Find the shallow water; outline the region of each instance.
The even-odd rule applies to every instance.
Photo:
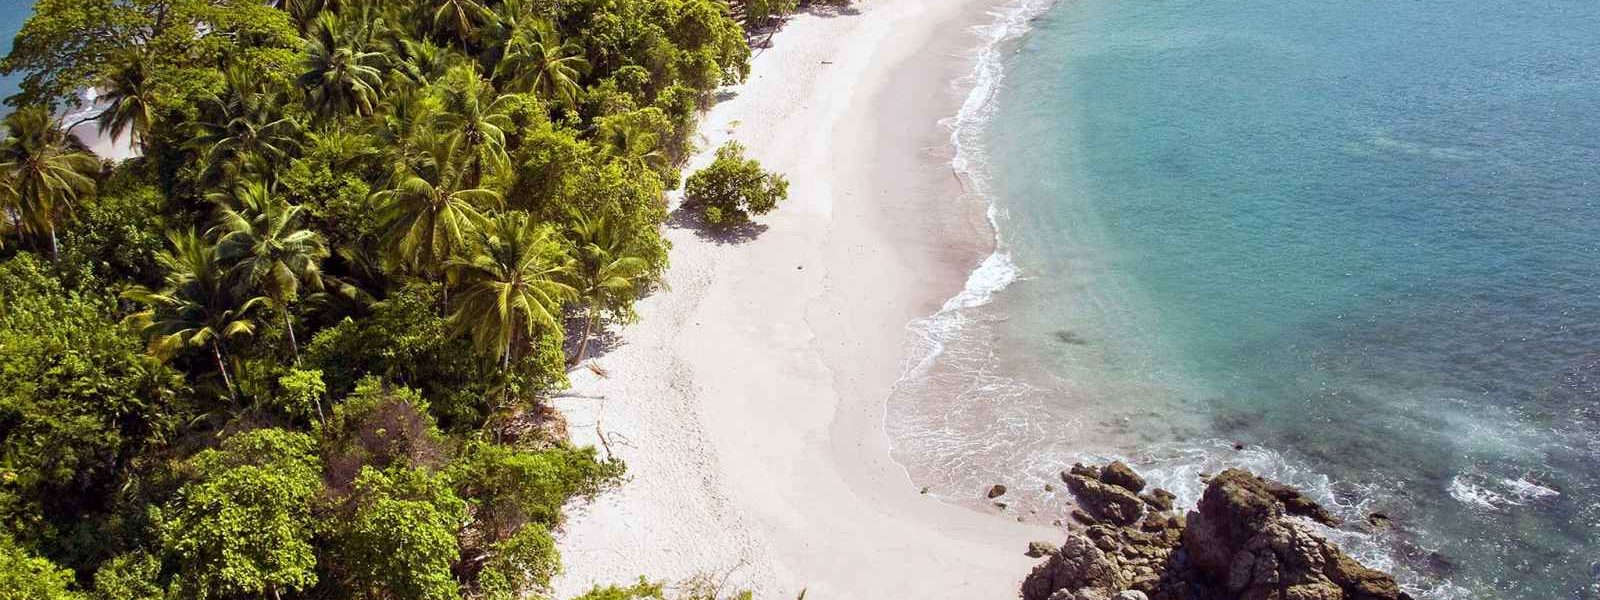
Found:
[[[1399,571],[1408,586],[1428,598],[1596,598],[1594,564],[1600,557],[1600,283],[1600,184],[1600,4],[1589,2],[1233,2],[1076,0],[1043,11],[1020,38],[996,44],[994,91],[984,109],[970,107],[957,134],[975,181],[994,201],[1002,249],[981,278],[1004,286],[911,326],[914,359],[888,410],[896,457],[942,498],[973,503],[988,484],[1005,481],[1024,492],[1011,509],[1048,521],[1060,503],[1042,487],[1071,461],[1127,456],[1190,502],[1200,491],[1197,473],[1244,465],[1306,487],[1355,520],[1377,509],[1395,518],[1394,532],[1332,532],[1366,561]]]

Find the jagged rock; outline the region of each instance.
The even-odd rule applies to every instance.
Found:
[[[1141,494],[1139,497],[1149,506],[1158,511],[1167,511],[1173,509],[1176,496],[1167,490],[1156,488],[1149,494]]]
[[[1380,512],[1373,512],[1366,516],[1366,521],[1368,525],[1375,529],[1385,529],[1392,526],[1392,520],[1387,514]]]
[[[1280,497],[1282,488],[1242,470],[1230,469],[1214,477],[1195,511],[1190,513],[1180,543],[1200,583],[1224,589],[1228,597],[1243,600],[1399,600],[1405,598],[1391,576],[1363,567],[1332,544],[1301,525],[1283,518],[1289,511]]]
[[[1100,479],[1100,473],[1097,467],[1090,465],[1085,465],[1081,463],[1076,463],[1065,473],[1061,476],[1064,482],[1068,474],[1081,476],[1096,479]]]
[[[1122,525],[1133,524],[1144,514],[1144,503],[1135,494],[1120,486],[1110,485],[1088,477],[1068,473],[1064,477],[1069,490],[1075,495],[1083,509],[1096,519]]]
[[[1038,558],[1052,554],[1057,551],[1057,546],[1053,543],[1042,541],[1035,541],[1029,543],[1028,549],[1025,555],[1034,558]]]
[[[1089,539],[1073,532],[1047,561],[1035,567],[1024,581],[1022,586],[1023,600],[1049,600],[1057,590],[1068,589],[1076,591],[1086,588],[1109,589],[1117,585],[1115,568],[1101,550]]]
[[[1099,521],[1082,510],[1080,509],[1073,509],[1069,515],[1076,521],[1086,526],[1090,526],[1099,524]]]
[[[1114,461],[1105,467],[1101,472],[1099,479],[1105,483],[1118,486],[1136,494],[1142,491],[1147,482],[1124,463],[1120,461]]]
[[[987,497],[990,499],[996,498],[1003,495],[1007,492],[1006,486],[1000,484],[996,484],[991,487],[987,493]]]
[[[1325,525],[1336,528],[1342,521],[1323,507],[1298,490],[1284,484],[1258,477],[1263,482],[1266,488],[1274,497],[1284,504],[1286,512],[1291,515],[1306,517]]]
[[[1108,510],[1115,516],[1074,513],[1087,526],[1079,533],[1070,533],[1067,542],[1031,573],[1023,585],[1023,600],[1410,600],[1389,575],[1364,567],[1291,515],[1316,516],[1319,506],[1293,489],[1239,470],[1227,470],[1212,478],[1198,507],[1187,515],[1143,509],[1152,500],[1171,502],[1171,494],[1158,489],[1142,497],[1102,479],[1108,475],[1116,481],[1116,467],[1102,469],[1078,465],[1061,475],[1086,511]],[[1117,511],[1130,504],[1141,514],[1130,520]]]

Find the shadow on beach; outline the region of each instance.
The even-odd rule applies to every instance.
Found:
[[[736,226],[718,227],[705,222],[703,216],[696,210],[679,207],[671,212],[666,223],[669,228],[692,230],[700,239],[719,244],[740,244],[754,240],[768,229],[767,225],[751,221]]]

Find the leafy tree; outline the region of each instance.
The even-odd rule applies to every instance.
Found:
[[[547,22],[535,21],[516,28],[507,44],[504,57],[496,69],[496,78],[508,82],[508,89],[519,91],[530,91],[540,98],[549,101],[575,105],[580,91],[579,78],[590,69],[588,63],[583,57],[583,48],[571,40],[563,40],[559,32]]]
[[[700,209],[706,221],[717,226],[733,226],[749,222],[750,216],[764,214],[774,209],[779,201],[787,196],[787,181],[780,175],[764,171],[758,162],[744,157],[742,145],[729,141],[717,150],[714,161],[710,165],[690,176],[685,185],[685,204]]]
[[[5,196],[15,201],[22,228],[47,237],[52,261],[58,257],[57,225],[73,216],[75,205],[79,199],[94,192],[99,163],[76,138],[64,132],[58,123],[43,106],[30,106],[18,110],[5,118],[6,138],[0,142],[0,180],[4,180]]]
[[[159,585],[161,566],[157,558],[141,551],[117,556],[105,562],[94,574],[94,597],[98,600],[167,600],[168,596],[165,589]]]
[[[302,285],[315,291],[323,286],[320,261],[329,255],[319,233],[304,226],[305,207],[289,205],[271,196],[261,182],[244,182],[236,186],[231,196],[232,205],[221,210],[219,223],[213,231],[217,238],[217,258],[232,265],[230,275],[238,285],[265,296],[282,316],[295,361],[299,363],[299,351],[292,320],[292,304],[298,299]]]
[[[456,330],[468,333],[480,352],[497,360],[503,368],[508,368],[515,355],[541,333],[560,336],[558,317],[565,301],[574,295],[573,289],[562,281],[570,270],[569,260],[549,226],[540,226],[519,210],[498,215],[478,232],[478,250],[469,258],[450,261],[449,267],[454,279],[461,282],[463,293],[450,321]]]
[[[733,4],[737,9],[745,26],[749,28],[760,28],[768,26],[774,17],[782,16],[791,12],[798,6],[798,0],[736,0]]]
[[[171,100],[197,93],[220,79],[214,69],[220,63],[262,73],[291,64],[299,43],[287,15],[258,0],[36,0],[33,15],[18,32],[10,54],[0,61],[0,70],[6,74],[25,73],[20,96],[9,101],[14,105],[75,103],[77,91],[99,85],[116,70],[125,67],[127,56],[148,56],[146,77]]]
[[[128,485],[129,474],[146,454],[164,446],[188,415],[183,403],[184,387],[180,374],[145,355],[139,336],[112,318],[114,305],[109,299],[69,290],[31,255],[24,253],[0,264],[0,384],[0,483],[0,520],[24,541],[59,558],[73,560],[102,551],[110,544],[104,539],[73,540],[74,531],[96,528],[112,494]]]
[[[534,452],[523,451],[496,444],[474,442],[465,448],[448,470],[459,494],[476,507],[478,526],[488,542],[509,539],[526,523],[538,523],[552,528],[557,522],[561,507],[571,496],[595,494],[618,481],[623,469],[622,462],[597,460],[593,448],[576,449],[563,447]]]
[[[235,293],[236,286],[230,285],[224,265],[218,259],[217,248],[191,230],[183,233],[169,233],[170,249],[158,257],[166,272],[163,287],[157,291],[138,284],[125,291],[123,297],[145,305],[148,309],[130,316],[130,321],[138,326],[151,340],[151,351],[159,356],[169,356],[180,348],[204,348],[210,350],[217,370],[230,396],[237,400],[237,394],[225,359],[227,341],[252,336],[257,328],[251,312],[264,301],[259,297],[242,297]]]
[[[352,515],[337,528],[338,557],[350,578],[348,585],[370,597],[400,600],[451,600],[459,597],[458,588],[450,568],[459,557],[457,534],[467,520],[467,507],[442,478],[420,470],[401,467],[381,470],[365,467],[355,481],[355,490],[350,500]]]
[[[227,437],[219,449],[205,450],[188,461],[196,478],[183,486],[167,509],[161,537],[163,549],[178,562],[181,586],[200,597],[268,594],[278,599],[282,592],[303,590],[317,582],[312,537],[316,526],[311,514],[312,502],[321,487],[314,439],[306,435],[278,429],[258,429]]]
[[[332,13],[323,12],[318,16],[312,26],[312,36],[307,42],[306,53],[298,83],[305,92],[307,103],[316,110],[329,115],[352,114],[364,117],[373,115],[378,105],[382,88],[383,53],[367,51],[358,32],[348,31],[345,23]]]
[[[636,292],[649,268],[648,262],[638,254],[620,228],[613,226],[603,218],[589,218],[580,216],[571,233],[575,263],[571,273],[572,286],[586,310],[584,329],[574,363],[582,362],[592,335],[604,316],[609,315],[615,320],[628,321],[633,319],[632,304]]]
[[[479,597],[485,600],[516,600],[524,590],[542,589],[547,587],[554,576],[561,571],[561,563],[554,539],[547,527],[538,523],[530,523],[525,525],[509,538],[496,542],[486,553],[480,554],[482,567],[477,577]]]
[[[481,361],[474,360],[468,341],[448,336],[446,321],[436,310],[439,293],[436,285],[413,282],[372,306],[372,313],[361,319],[347,319],[318,333],[308,345],[305,353],[307,366],[322,370],[330,395],[336,397],[352,393],[363,376],[370,374],[419,389],[445,421],[469,418],[461,407],[480,394],[473,394],[474,382],[481,378]]]
[[[603,587],[597,586],[573,600],[635,600],[644,599],[665,600],[664,587],[658,583],[652,583],[641,577],[637,583],[631,586],[623,587],[612,585]]]
[[[45,558],[34,556],[19,546],[8,536],[0,533],[0,600],[83,600],[83,596],[72,590],[73,576],[71,571],[60,568]]]

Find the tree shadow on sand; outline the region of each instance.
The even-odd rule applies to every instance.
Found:
[[[671,212],[666,223],[669,228],[692,230],[700,239],[721,245],[730,244],[741,244],[754,240],[768,229],[767,225],[751,221],[740,225],[728,226],[715,226],[705,221],[703,216],[698,210],[680,207]]]

